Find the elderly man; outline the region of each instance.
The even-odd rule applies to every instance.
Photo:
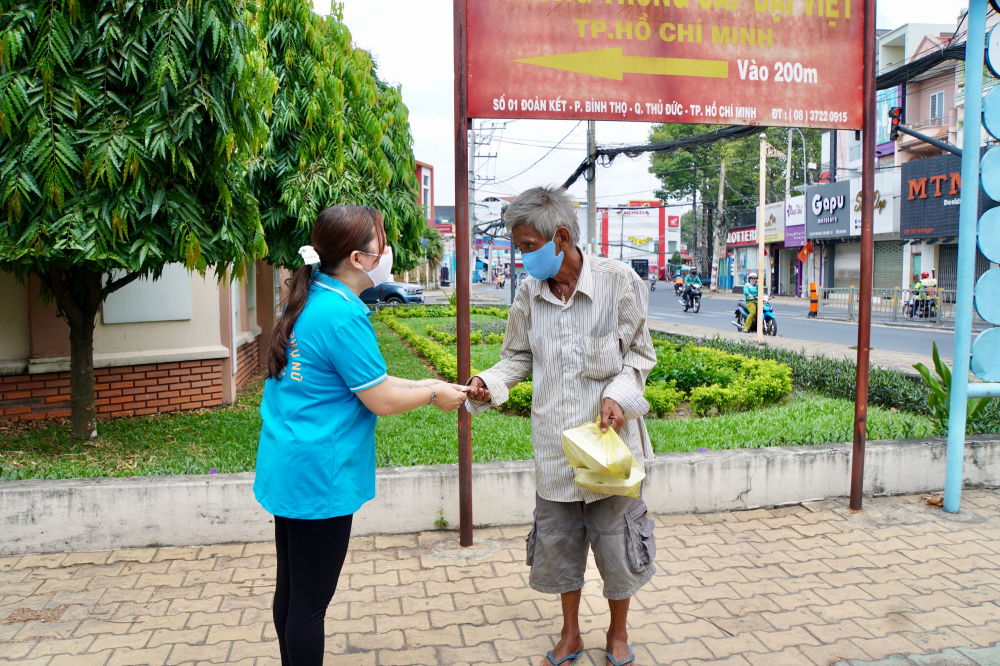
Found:
[[[470,379],[468,408],[474,413],[505,403],[510,387],[533,376],[532,433],[536,475],[536,504],[533,527],[527,541],[527,563],[530,567],[529,584],[535,590],[562,595],[563,625],[559,642],[540,664],[550,666],[573,661],[585,647],[580,632],[578,616],[589,544],[603,580],[611,617],[606,646],[608,665],[617,666],[635,661],[627,640],[626,623],[630,597],[654,575],[654,527],[643,502],[627,497],[600,495],[576,486],[562,447],[562,431],[599,419],[602,431],[610,427],[617,431],[641,465],[654,455],[642,419],[649,407],[644,397],[645,379],[657,360],[647,328],[648,291],[634,270],[621,262],[586,255],[578,248],[579,228],[572,203],[562,190],[538,187],[521,193],[505,212],[506,225],[531,277],[519,288],[509,314],[500,363]]]

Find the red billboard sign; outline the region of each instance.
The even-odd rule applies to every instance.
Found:
[[[619,120],[861,129],[864,2],[856,0],[468,0],[468,117]]]

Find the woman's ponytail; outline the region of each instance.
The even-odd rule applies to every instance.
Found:
[[[309,265],[305,265],[297,270],[292,277],[286,283],[291,285],[284,311],[276,323],[274,333],[271,338],[270,347],[268,351],[267,366],[269,377],[279,378],[287,363],[286,351],[290,344],[290,338],[294,324],[306,304],[313,268]]]
[[[379,243],[378,251],[380,255],[387,241],[382,214],[377,209],[361,206],[335,205],[327,208],[320,212],[314,225],[311,237],[313,246],[322,261],[318,270],[330,276],[354,250],[364,250],[377,238]],[[294,325],[307,302],[314,268],[306,264],[297,270],[289,281],[290,289],[283,313],[276,323],[267,355],[268,377],[279,379],[287,364],[287,354]]]

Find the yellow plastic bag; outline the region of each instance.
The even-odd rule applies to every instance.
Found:
[[[631,456],[631,471],[628,479],[624,479],[583,469],[578,472],[575,478],[575,484],[580,487],[601,494],[626,496],[640,501],[641,484],[645,477],[645,472],[633,456]]]
[[[609,427],[606,433],[601,432],[598,420],[563,432],[563,449],[570,467],[582,468],[595,473],[608,475],[628,480],[634,458],[627,446],[613,428]]]

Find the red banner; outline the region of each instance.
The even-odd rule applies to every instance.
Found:
[[[468,0],[469,117],[583,119],[861,129],[862,125],[863,1],[854,0]]]

